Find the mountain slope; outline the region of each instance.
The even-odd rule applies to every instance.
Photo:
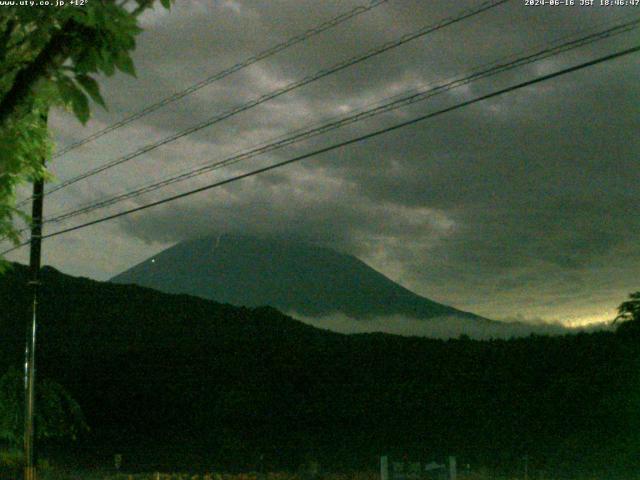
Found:
[[[340,312],[354,318],[368,318],[379,316],[398,315],[421,319],[452,316],[484,320],[479,316],[441,304],[420,296],[395,283],[353,256],[339,253],[332,250],[295,242],[268,240],[236,236],[224,236],[219,239],[211,237],[180,243],[112,278],[112,282],[145,286],[169,293],[185,293],[221,302],[251,307],[269,305],[284,311],[316,317]]]

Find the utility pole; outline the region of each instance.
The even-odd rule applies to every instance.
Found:
[[[35,409],[35,354],[37,323],[38,297],[40,282],[41,249],[44,189],[44,180],[41,176],[35,180],[33,185],[32,218],[30,245],[30,268],[28,284],[32,293],[31,314],[27,324],[25,355],[25,400],[24,423],[24,459],[25,463],[24,474],[24,480],[36,480],[34,415]],[[44,114],[42,120],[46,124],[48,115]],[[46,159],[42,158],[43,167]]]

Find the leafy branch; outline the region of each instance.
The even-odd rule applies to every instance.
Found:
[[[42,162],[42,158],[48,158],[53,148],[47,127],[41,120],[52,106],[62,106],[72,111],[79,121],[85,125],[90,116],[90,100],[106,109],[106,103],[101,95],[97,75],[112,76],[118,71],[135,76],[135,68],[131,55],[136,45],[135,39],[141,30],[138,24],[139,16],[154,5],[154,0],[127,0],[120,2],[105,0],[95,0],[80,8],[50,9],[32,9],[18,8],[11,10],[0,19],[0,238],[9,239],[15,243],[19,241],[19,235],[14,225],[15,218],[26,218],[15,206],[15,190],[18,184],[49,176]],[[158,0],[163,7],[169,8],[172,0]]]

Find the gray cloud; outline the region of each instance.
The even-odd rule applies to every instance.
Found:
[[[567,323],[608,318],[627,293],[638,288],[640,219],[633,204],[640,174],[636,164],[640,141],[637,134],[640,66],[633,55],[484,102],[387,135],[260,176],[73,235],[73,255],[62,240],[51,243],[47,259],[64,270],[104,279],[174,242],[220,230],[275,236],[292,236],[321,243],[352,253],[421,294],[495,319],[521,314]],[[407,89],[436,84],[490,62],[580,30],[587,30],[628,15],[628,11],[602,8],[528,8],[516,0],[243,113],[50,197],[45,211],[53,213],[105,195],[116,193],[255,145],[293,130],[366,106]],[[85,130],[67,116],[59,113],[51,120],[59,145],[65,145],[233,63],[354,6],[359,2],[266,1],[202,1],[181,2],[169,13],[159,11],[148,16],[136,55],[138,80],[117,76],[103,81],[110,112],[99,111]],[[235,74],[57,161],[54,169],[61,180],[197,123],[220,112],[467,7],[477,2],[393,1],[328,33]],[[370,131],[632,44],[633,35],[625,35],[444,94],[438,97],[231,168],[177,185],[106,210],[112,212],[156,199]]]

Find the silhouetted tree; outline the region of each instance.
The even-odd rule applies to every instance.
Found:
[[[36,427],[36,435],[40,438],[64,438],[75,439],[78,434],[87,428],[80,406],[60,384],[48,380],[44,380],[39,383],[37,394]],[[13,367],[0,377],[0,439],[12,445],[18,445],[22,439],[24,424],[24,395],[23,378],[19,370]]]
[[[618,315],[614,321],[614,323],[619,321],[626,322],[631,321],[640,322],[640,291],[629,294],[630,299],[622,303],[618,308]]]

